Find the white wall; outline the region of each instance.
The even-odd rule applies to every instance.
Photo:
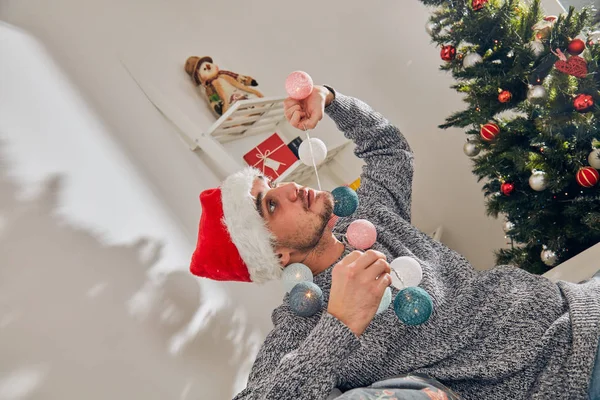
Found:
[[[0,97],[0,282],[0,396],[1,400],[72,398],[100,399],[115,398],[183,399],[198,398],[227,398],[243,387],[252,360],[269,326],[269,314],[260,303],[272,303],[279,297],[278,286],[264,294],[246,286],[194,279],[187,271],[193,241],[148,181],[111,135],[108,129],[37,41],[10,26],[0,23],[1,84]],[[255,302],[249,304],[244,300],[251,295]]]
[[[505,245],[500,222],[486,218],[480,186],[470,172],[470,161],[462,154],[463,134],[459,130],[441,131],[435,127],[450,113],[462,107],[459,97],[449,89],[452,79],[438,70],[439,57],[423,28],[428,12],[418,1],[344,2],[307,1],[295,4],[272,0],[257,2],[206,2],[187,0],[56,0],[52,2],[2,0],[0,18],[33,34],[44,48],[11,27],[3,25],[0,38],[1,57],[0,124],[7,175],[0,192],[6,227],[0,245],[11,266],[0,271],[2,289],[0,303],[0,324],[0,352],[9,354],[0,364],[0,378],[32,366],[44,382],[32,398],[73,397],[124,398],[123,393],[146,398],[227,398],[243,383],[250,358],[269,326],[269,313],[282,293],[277,283],[265,289],[239,284],[200,282],[199,287],[184,273],[171,274],[164,293],[140,322],[131,318],[130,304],[143,305],[147,273],[185,269],[195,239],[199,212],[198,193],[220,181],[203,156],[192,153],[182,144],[173,126],[151,105],[123,67],[122,60],[134,63],[202,129],[215,121],[183,71],[183,63],[189,55],[211,55],[222,68],[256,77],[265,95],[282,95],[286,74],[298,68],[309,72],[316,82],[329,83],[342,92],[364,99],[398,125],[408,138],[416,154],[413,211],[414,223],[425,231],[444,225],[444,241],[482,269],[492,266],[491,250]],[[167,356],[174,337],[193,338],[198,322],[206,329],[176,357]],[[172,325],[161,323],[160,312],[175,302],[183,317]],[[141,236],[162,245],[162,251],[149,261],[145,245],[133,245]],[[60,173],[62,184],[40,190],[51,173]],[[335,134],[329,121],[315,134],[326,139]],[[235,331],[239,336],[227,340],[222,329]],[[194,321],[187,335],[185,322]]]

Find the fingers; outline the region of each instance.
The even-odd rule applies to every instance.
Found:
[[[323,117],[323,113],[315,112],[308,116],[308,120],[307,118],[304,122],[304,125],[307,127],[304,129],[314,129],[318,124]]]
[[[390,286],[392,281],[392,279],[389,273],[383,273],[377,280],[377,289],[381,294],[382,295],[386,288]]]
[[[305,117],[305,113],[302,109],[299,103],[295,102],[285,106],[285,117],[287,118],[291,125],[297,128],[300,128],[300,121]]]
[[[379,258],[366,269],[364,275],[365,283],[372,281],[379,278],[384,274],[389,274],[391,271],[389,264],[383,259]]]
[[[369,267],[376,261],[380,259],[386,260],[386,255],[378,251],[370,249],[366,252],[354,262],[356,268],[361,269],[365,269]]]

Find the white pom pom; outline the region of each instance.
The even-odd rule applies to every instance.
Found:
[[[320,164],[326,159],[327,153],[327,148],[324,142],[317,138],[310,138],[310,145],[308,140],[304,140],[299,147],[298,152],[300,160],[306,165],[313,166],[313,154],[316,166]],[[312,155],[311,152],[311,145],[312,147]]]

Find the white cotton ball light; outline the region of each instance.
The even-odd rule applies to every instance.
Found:
[[[298,151],[299,157],[302,162],[303,163],[308,166],[313,166],[313,156],[314,158],[314,162],[317,166],[321,164],[326,159],[327,155],[327,148],[324,142],[317,138],[312,138],[303,141],[300,145]],[[312,154],[311,151],[311,146],[312,148]]]
[[[408,287],[416,287],[421,283],[423,276],[423,272],[419,263],[412,257],[403,256],[395,259],[390,264],[392,281],[392,285],[398,289],[401,290]]]
[[[301,282],[313,282],[313,276],[312,272],[305,264],[299,263],[292,263],[283,269],[282,276],[281,278],[286,292],[290,292],[294,287],[297,284]]]

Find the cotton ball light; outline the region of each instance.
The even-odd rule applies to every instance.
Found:
[[[295,71],[288,75],[285,84],[286,90],[288,94],[292,99],[299,100],[305,99],[307,97],[312,93],[313,87],[313,81],[311,77],[306,72],[300,71]]]
[[[290,292],[298,283],[303,282],[313,282],[313,276],[312,272],[305,264],[299,263],[292,263],[283,269],[282,276],[281,278],[286,292]]]
[[[419,325],[427,321],[430,317],[433,311],[433,303],[428,293],[424,290],[418,287],[409,287],[400,291],[397,295],[394,301],[394,310],[398,318],[405,324],[411,326]]]
[[[377,234],[375,226],[369,221],[365,219],[357,219],[350,224],[346,232],[346,236],[350,245],[359,250],[365,250],[370,248],[375,242],[377,238]]]
[[[405,256],[394,259],[390,264],[392,281],[392,285],[398,289],[401,290],[408,287],[416,287],[421,283],[423,276],[423,271],[418,261],[411,257]]]
[[[331,230],[333,230],[333,229],[335,225],[339,219],[338,215],[332,214],[327,224],[327,228]]]
[[[387,287],[385,290],[376,314],[379,314],[387,310],[392,300],[392,292],[390,287]]]
[[[331,193],[334,199],[334,208],[333,212],[336,216],[341,217],[346,217],[354,213],[357,208],[359,203],[358,196],[356,192],[350,188],[346,186],[341,186],[334,189]]]
[[[300,282],[293,287],[289,295],[289,301],[290,307],[295,314],[304,317],[309,317],[317,313],[323,306],[323,295],[321,289],[317,285],[312,282]]]
[[[474,52],[472,53],[468,53],[463,59],[463,67],[465,68],[469,68],[474,66],[479,63],[483,60],[481,56],[478,53]]]
[[[327,148],[324,142],[317,138],[312,138],[303,141],[300,145],[298,150],[298,154],[300,159],[304,164],[309,166],[313,166],[313,158],[316,165],[320,164],[326,159],[327,153]],[[310,151],[312,146],[312,152]]]

